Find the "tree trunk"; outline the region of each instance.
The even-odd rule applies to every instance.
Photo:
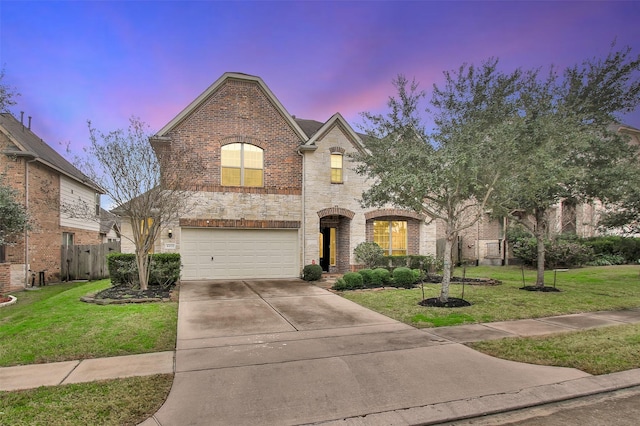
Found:
[[[445,241],[444,253],[443,266],[443,270],[442,285],[441,292],[439,300],[445,304],[448,300],[449,296],[449,292],[450,282],[452,270],[452,252],[453,242],[455,238],[455,235],[451,235],[448,231]]]
[[[136,251],[136,261],[138,268],[138,273],[140,286],[140,290],[148,290],[149,265],[149,257],[148,253]]]
[[[537,246],[537,268],[536,287],[544,287],[545,256],[545,237],[544,210],[536,210],[535,214],[536,224],[535,235]]]

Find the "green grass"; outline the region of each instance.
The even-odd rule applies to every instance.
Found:
[[[390,317],[419,328],[444,326],[542,317],[566,314],[604,310],[618,310],[640,306],[640,267],[632,265],[593,267],[576,269],[557,273],[556,285],[562,292],[531,292],[522,290],[522,272],[520,267],[471,267],[466,269],[467,277],[486,277],[501,280],[503,284],[496,286],[464,285],[464,299],[470,302],[473,306],[462,308],[437,308],[423,307],[417,304],[422,298],[421,290],[417,288],[409,290],[358,291],[341,293],[343,297]],[[428,284],[425,288],[425,298],[436,297],[440,292],[440,285]],[[525,285],[533,285],[535,281],[535,270],[525,270]],[[462,285],[451,284],[450,297],[462,297]],[[545,276],[547,286],[553,285],[554,271],[548,271]],[[461,276],[463,272],[461,268],[456,268],[456,275]]]
[[[177,326],[177,302],[112,305],[99,305],[81,302],[79,297],[96,292],[109,286],[108,279],[94,282],[59,284],[45,287],[39,290],[14,293],[18,300],[16,304],[0,309],[0,366],[9,366],[154,352],[175,349]]]
[[[168,395],[172,382],[172,375],[157,375],[159,376],[138,377],[89,383],[75,384],[53,387],[43,387],[30,390],[11,392],[0,392],[0,425],[135,425],[145,420],[158,410]]]
[[[497,357],[510,360],[535,364],[576,368],[594,375],[605,374],[637,368],[640,368],[640,324],[607,327],[544,337],[510,338],[472,343],[469,346],[484,353]]]

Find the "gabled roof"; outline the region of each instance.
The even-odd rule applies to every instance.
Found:
[[[309,129],[313,133],[308,133],[310,139],[301,146],[308,147],[312,147],[316,146],[316,142],[323,137],[335,126],[339,127],[344,131],[355,148],[362,152],[365,148],[362,142],[362,135],[356,133],[343,117],[340,113],[336,113],[326,122],[324,124],[310,120],[303,120],[295,119],[299,122],[304,122],[301,127]]]
[[[49,167],[68,177],[81,183],[103,194],[103,190],[90,179],[47,144],[39,137],[28,128],[21,123],[11,113],[0,113],[0,131],[6,135],[11,142],[15,145],[16,149],[12,149],[3,151],[4,154],[24,157],[28,157]]]
[[[224,74],[167,124],[153,137],[156,138],[162,138],[179,124],[218,90],[229,80],[233,79],[238,80],[255,82],[282,116],[288,123],[301,140],[306,140],[307,138],[304,132],[260,77],[239,73],[228,72]]]

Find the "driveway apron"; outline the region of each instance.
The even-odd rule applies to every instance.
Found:
[[[403,410],[503,393],[516,393],[522,389],[586,377],[586,373],[573,369],[536,366],[496,359],[474,351],[465,346],[423,330],[418,330],[362,307],[330,292],[300,280],[239,280],[235,281],[191,281],[181,283],[175,380],[168,399],[148,424],[173,425],[288,425],[327,422],[377,413],[377,418],[384,418],[384,413],[394,413],[386,423],[399,421]]]

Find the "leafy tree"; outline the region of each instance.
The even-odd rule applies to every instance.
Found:
[[[132,232],[131,238],[123,233],[123,237],[131,240],[135,247],[135,252],[141,290],[148,289],[150,253],[162,230],[168,227],[196,205],[191,199],[192,193],[184,189],[188,187],[180,176],[170,172],[172,160],[185,154],[174,148],[170,150],[162,147],[153,148],[149,140],[150,133],[147,125],[138,118],[132,117],[126,130],[119,129],[108,133],[97,131],[89,121],[90,143],[83,158],[76,158],[76,165],[105,191],[105,195],[115,203],[116,207],[113,211],[128,221]],[[64,206],[64,210],[71,215],[77,215],[86,210],[86,206],[76,205]],[[199,162],[194,160],[190,166],[197,172],[200,167]],[[194,154],[190,152],[190,159],[195,159]]]
[[[561,77],[552,69],[545,77],[537,70],[524,73],[519,99],[520,110],[518,116],[512,119],[510,131],[517,142],[517,166],[509,178],[500,202],[492,205],[494,213],[506,215],[525,226],[535,237],[537,242],[537,286],[544,287],[545,250],[544,241],[548,231],[550,209],[564,199],[587,202],[597,199],[605,201],[617,200],[620,196],[618,189],[636,185],[633,181],[634,174],[629,172],[635,166],[636,150],[624,137],[610,130],[609,125],[616,120],[616,114],[632,111],[640,102],[640,81],[637,77],[640,67],[640,58],[631,58],[629,48],[616,52],[612,52],[604,59],[592,59],[566,69]]]
[[[14,238],[19,234],[29,227],[29,217],[24,205],[17,201],[19,194],[12,188],[5,184],[3,176],[0,174],[0,246],[9,245],[14,244]]]
[[[12,88],[2,83],[3,78],[4,80],[5,73],[4,69],[0,69],[0,113],[8,112],[10,107],[16,104],[15,97],[20,95]]]
[[[449,286],[452,269],[452,253],[453,245],[461,231],[474,225],[481,217],[508,169],[507,162],[500,159],[514,144],[508,129],[508,118],[516,113],[514,95],[517,91],[520,71],[507,74],[497,71],[497,60],[492,59],[479,66],[463,65],[457,71],[444,73],[445,83],[442,88],[434,86],[431,102],[436,129],[432,135],[427,135],[419,109],[420,103],[426,96],[415,81],[409,82],[402,74],[393,82],[399,94],[388,101],[389,112],[384,116],[363,112],[367,136],[365,143],[368,153],[355,155],[357,172],[372,179],[373,185],[361,195],[363,206],[382,206],[389,204],[412,210],[444,223],[445,235],[444,266],[440,301],[447,302],[449,297]]]

